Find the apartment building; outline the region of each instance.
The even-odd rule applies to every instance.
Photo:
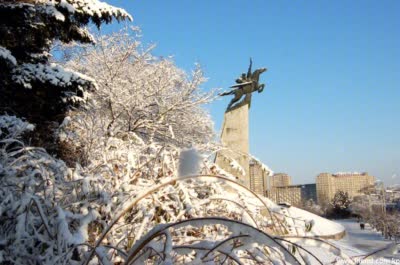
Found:
[[[249,165],[250,185],[250,189],[257,194],[264,196],[266,196],[266,191],[269,187],[270,186],[269,179],[270,175],[272,175],[272,171],[267,167],[257,160],[251,159]]]
[[[333,198],[336,192],[340,190],[348,193],[350,198],[363,194],[362,191],[369,187],[374,185],[375,181],[375,176],[370,176],[367,172],[361,173],[351,173],[346,172],[342,173],[337,173],[333,174],[327,173],[322,173],[317,176],[316,181],[316,186],[318,203],[321,204],[330,202]]]
[[[291,178],[288,174],[284,173],[277,173],[273,175],[272,174],[271,181],[271,188],[276,187],[283,187],[290,186],[291,184]]]
[[[267,191],[267,197],[273,201],[277,203],[289,203],[292,205],[299,206],[303,204],[303,202],[307,201],[312,199],[315,203],[317,199],[316,188],[316,184],[302,184],[300,185],[294,185],[277,187],[273,187]]]

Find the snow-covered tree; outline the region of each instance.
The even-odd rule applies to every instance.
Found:
[[[67,69],[53,63],[49,63],[51,45],[56,40],[66,43],[73,41],[85,43],[94,43],[93,38],[85,26],[92,22],[99,27],[101,23],[109,23],[114,18],[118,20],[131,19],[130,15],[121,9],[113,7],[97,0],[21,0],[17,1],[3,0],[0,5],[0,104],[2,113],[8,113],[23,117],[36,124],[52,121],[62,121],[67,106],[83,100],[85,91],[95,88],[94,80],[78,72]],[[39,130],[43,127],[37,126]]]
[[[96,161],[103,155],[109,140],[120,141],[127,143],[132,141],[132,146],[135,150],[143,143],[157,143],[167,149],[172,146],[179,148],[194,146],[203,150],[210,148],[214,137],[213,124],[209,115],[204,109],[202,105],[211,102],[215,97],[214,91],[204,92],[201,88],[201,84],[206,80],[199,66],[196,66],[190,76],[176,66],[171,59],[156,57],[151,54],[153,47],[145,48],[140,44],[140,40],[136,35],[138,29],[131,31],[123,31],[111,35],[98,37],[96,46],[85,46],[80,50],[76,50],[71,59],[65,66],[93,77],[97,84],[97,89],[89,93],[87,104],[82,108],[70,112],[60,132],[60,142],[65,145],[69,145],[75,158],[80,158],[76,156],[81,153],[80,162]]]
[[[300,208],[301,208],[307,211],[315,214],[321,216],[325,213],[324,212],[322,209],[323,208],[311,199],[308,200],[303,202],[303,203]]]
[[[330,203],[330,207],[328,210],[328,215],[332,215],[335,217],[348,217],[350,214],[350,210],[349,208],[351,201],[347,192],[345,192],[340,190],[335,193],[335,194]]]

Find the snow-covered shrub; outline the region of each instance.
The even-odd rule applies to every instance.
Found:
[[[300,206],[298,207],[300,208],[307,211],[317,215],[321,216],[325,213],[324,212],[321,206],[319,205],[311,199],[310,199],[306,201]]]
[[[269,261],[279,265],[283,262],[290,264],[300,264],[300,260],[288,249],[273,237],[252,226],[236,221],[223,218],[214,217],[212,218],[198,218],[170,224],[158,225],[132,247],[127,256],[127,260],[126,264],[143,264],[150,260],[154,263],[162,262],[169,264],[185,264],[189,263],[196,264],[241,264],[244,262],[247,264],[264,264]]]
[[[68,211],[66,206],[72,201],[74,197],[66,197],[65,194],[71,194],[73,185],[69,185],[66,179],[68,170],[64,163],[60,160],[55,159],[47,153],[44,149],[25,146],[18,138],[26,132],[34,129],[32,125],[13,116],[0,116],[0,174],[0,264],[54,264],[55,258],[71,258],[72,253],[66,253],[73,246],[63,238],[61,232],[69,231],[70,221],[65,221],[66,227],[61,231],[59,222]],[[77,222],[76,229],[78,234],[82,226]],[[83,216],[76,219],[80,220]],[[70,214],[70,218],[74,216]]]
[[[349,208],[351,201],[349,196],[347,192],[344,192],[340,190],[335,193],[335,194],[330,203],[330,205],[327,211],[327,216],[330,216],[336,218],[345,218],[349,216],[350,214],[350,208]]]

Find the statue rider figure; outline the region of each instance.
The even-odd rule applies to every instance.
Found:
[[[259,78],[260,74],[261,74],[267,70],[266,68],[261,68],[256,70],[252,73],[252,60],[250,57],[250,63],[247,74],[243,73],[236,81],[236,85],[231,86],[232,90],[228,92],[221,93],[220,96],[230,95],[234,95],[234,97],[229,104],[226,111],[227,112],[243,105],[248,104],[250,108],[251,100],[251,93],[257,91],[260,93],[264,90],[265,84],[259,84]],[[239,102],[243,95],[245,98]]]

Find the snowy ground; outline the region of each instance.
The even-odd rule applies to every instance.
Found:
[[[345,227],[346,231],[346,236],[340,240],[337,241],[333,240],[329,241],[338,246],[349,256],[354,257],[367,254],[372,252],[376,250],[384,248],[390,245],[394,241],[385,240],[380,233],[374,230],[367,224],[366,225],[365,230],[361,230],[359,224],[355,219],[349,219],[345,220],[336,220],[335,222],[340,224]],[[385,254],[385,260],[377,259],[368,264],[400,264],[400,253],[397,253],[397,255],[393,255]]]
[[[324,227],[329,232],[337,231],[341,228],[346,230],[346,236],[339,240],[329,240],[327,241],[339,248],[340,252],[344,254],[339,257],[340,254],[330,249],[328,245],[322,246],[315,245],[315,246],[310,245],[306,248],[311,251],[323,264],[336,264],[340,265],[349,264],[353,264],[359,262],[360,265],[369,264],[391,264],[400,265],[400,254],[399,250],[384,252],[382,256],[371,257],[369,260],[363,260],[364,256],[377,250],[382,249],[390,245],[392,246],[393,241],[385,240],[381,235],[381,234],[375,231],[368,225],[367,225],[365,230],[361,230],[357,221],[353,219],[345,220],[337,220],[333,221],[322,218],[316,222],[316,230],[323,230]],[[320,264],[315,259],[311,259],[308,264]],[[297,208],[293,210],[297,212]],[[394,251],[398,254],[393,254]]]
[[[341,245],[345,245],[350,246],[364,252],[368,253],[380,248],[383,248],[393,241],[385,240],[380,233],[374,230],[367,223],[365,229],[366,230],[361,230],[359,224],[356,220],[352,219],[348,219],[346,220],[341,220],[335,221],[345,227],[346,231],[346,236],[342,239],[338,241]]]

